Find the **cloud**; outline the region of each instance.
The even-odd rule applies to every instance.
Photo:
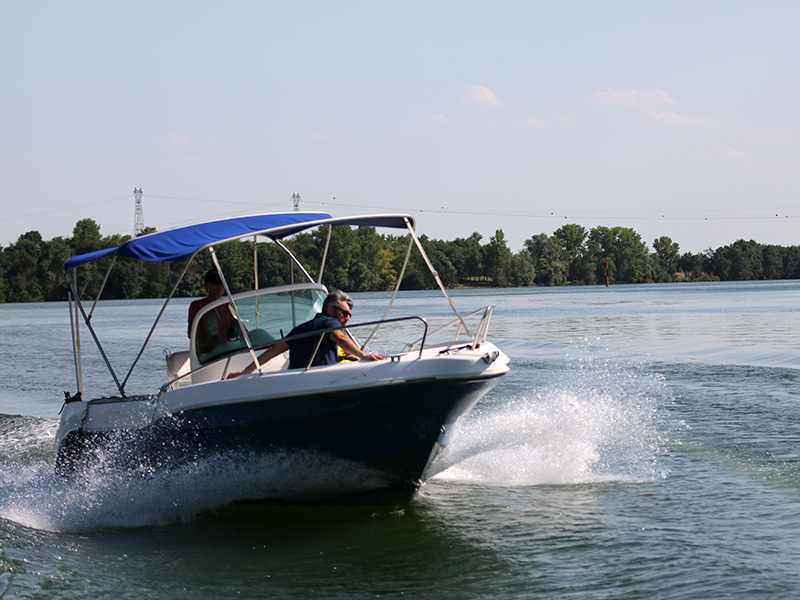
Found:
[[[172,145],[176,145],[192,147],[221,147],[221,145],[216,139],[209,138],[205,141],[201,141],[193,140],[183,135],[173,134],[166,138],[166,142]]]
[[[427,117],[427,121],[434,123],[443,124],[449,125],[454,124],[449,118],[442,114],[434,114]]]
[[[692,161],[705,164],[718,162],[722,160],[732,163],[745,166],[749,166],[757,164],[757,159],[753,156],[737,150],[729,146],[719,146],[713,146],[713,153],[691,153],[686,156]]]
[[[712,162],[713,159],[710,155],[702,153],[691,153],[687,155],[690,161],[701,163],[707,163]]]
[[[759,142],[764,143],[772,143],[795,142],[800,141],[800,136],[792,131],[773,127],[771,128],[762,128],[747,130],[746,135]]]
[[[714,146],[714,148],[722,157],[731,162],[748,165],[754,164],[757,162],[754,157],[745,153],[736,150],[728,146]]]
[[[573,123],[573,119],[570,115],[564,114],[555,114],[555,117],[560,121],[565,124],[571,124]]]
[[[664,107],[674,106],[678,103],[664,92],[657,90],[635,90],[621,91],[609,90],[604,92],[596,91],[589,99],[590,103],[598,105],[622,107],[635,110],[627,115],[631,120],[645,119],[652,125],[684,129],[702,129],[733,138],[749,139],[763,144],[794,143],[800,141],[800,136],[793,131],[776,127],[766,128],[752,128],[722,121],[708,117],[693,117],[671,110],[664,110]],[[690,154],[691,159],[706,162],[712,158],[705,154]]]
[[[652,109],[659,106],[673,106],[678,103],[664,92],[660,91],[642,90],[637,90],[619,91],[609,90],[605,92],[597,91],[590,97],[590,102],[594,104],[608,106],[616,106],[641,110]]]
[[[714,129],[728,129],[734,126],[711,118],[698,118],[688,117],[675,112],[658,112],[651,110],[647,110],[643,113],[650,118],[653,122],[666,124],[676,127],[687,128],[694,127]]]
[[[513,123],[513,127],[524,128],[544,128],[550,125],[545,121],[536,117],[529,117]]]
[[[649,110],[643,112],[653,123],[666,125],[678,128],[696,128],[712,130],[729,135],[733,137],[749,139],[757,142],[766,144],[792,142],[800,141],[800,137],[792,131],[775,127],[769,128],[750,128],[706,117],[700,118],[690,117],[674,112],[658,112]]]
[[[639,144],[638,149],[637,147],[638,154],[630,155],[629,158],[631,161],[641,164],[649,164],[650,162],[647,157],[641,155],[653,155],[658,154],[662,151],[658,147],[644,144]]]
[[[504,105],[504,101],[497,97],[496,94],[485,86],[468,86],[462,94],[462,105],[480,108],[491,109],[497,108]]]
[[[334,137],[322,133],[316,132],[312,134],[303,135],[302,138],[303,140],[324,141],[331,141],[335,139]]]
[[[174,145],[178,145],[191,146],[196,145],[196,143],[186,137],[182,135],[173,134],[165,140],[170,144]]]

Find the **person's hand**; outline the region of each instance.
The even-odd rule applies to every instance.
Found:
[[[377,354],[365,354],[362,360],[373,361],[385,360],[387,358],[385,355]]]
[[[244,371],[239,371],[237,372],[233,372],[228,374],[227,379],[232,379],[240,376],[241,375],[245,374]]]

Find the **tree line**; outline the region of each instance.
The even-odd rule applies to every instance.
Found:
[[[485,244],[480,233],[448,241],[419,237],[445,287],[472,286],[510,287],[602,284],[608,279],[611,284],[692,281],[800,279],[800,246],[785,247],[741,240],[719,248],[698,253],[680,253],[679,245],[665,235],[653,241],[652,250],[632,228],[597,226],[588,230],[578,224],[566,224],[550,235],[543,233],[530,237],[518,253],[509,249],[503,230],[497,230]],[[71,237],[44,240],[38,231],[27,232],[0,252],[0,302],[58,301],[67,299],[67,286],[62,264],[68,257],[120,245],[131,236],[101,236],[99,224],[88,218],[77,221]],[[408,239],[405,235],[378,234],[374,228],[334,227],[322,280],[326,286],[351,292],[388,290],[394,286],[406,255]],[[258,243],[254,249],[252,240],[230,242],[216,248],[218,256],[233,293],[254,288],[253,261],[257,261],[258,286],[282,285],[303,279],[276,243]],[[118,258],[105,285],[103,299],[118,299],[166,297],[183,268],[184,263],[151,263]],[[296,235],[284,242],[317,280],[327,228]],[[203,275],[213,265],[206,251],[195,258],[175,294],[180,297],[204,296]],[[94,297],[111,260],[108,256],[78,269],[77,288],[82,298]],[[431,289],[437,286],[418,252],[413,250],[402,281],[402,289]]]

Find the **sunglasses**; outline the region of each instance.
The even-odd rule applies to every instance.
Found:
[[[339,307],[333,307],[337,310],[342,311],[340,312],[348,318],[350,318],[352,317],[352,313],[351,312],[346,310]]]

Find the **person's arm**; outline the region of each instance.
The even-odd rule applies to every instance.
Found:
[[[264,364],[273,358],[286,351],[289,350],[289,345],[285,342],[278,342],[263,353],[257,357],[256,363],[250,363],[244,370],[237,372],[233,372],[228,375],[228,379],[237,377],[241,375],[249,374],[255,371],[257,367]]]
[[[386,358],[384,355],[376,354],[365,354],[360,348],[343,330],[337,330],[332,332],[331,333],[331,337],[334,341],[344,352],[358,360],[382,360]]]

